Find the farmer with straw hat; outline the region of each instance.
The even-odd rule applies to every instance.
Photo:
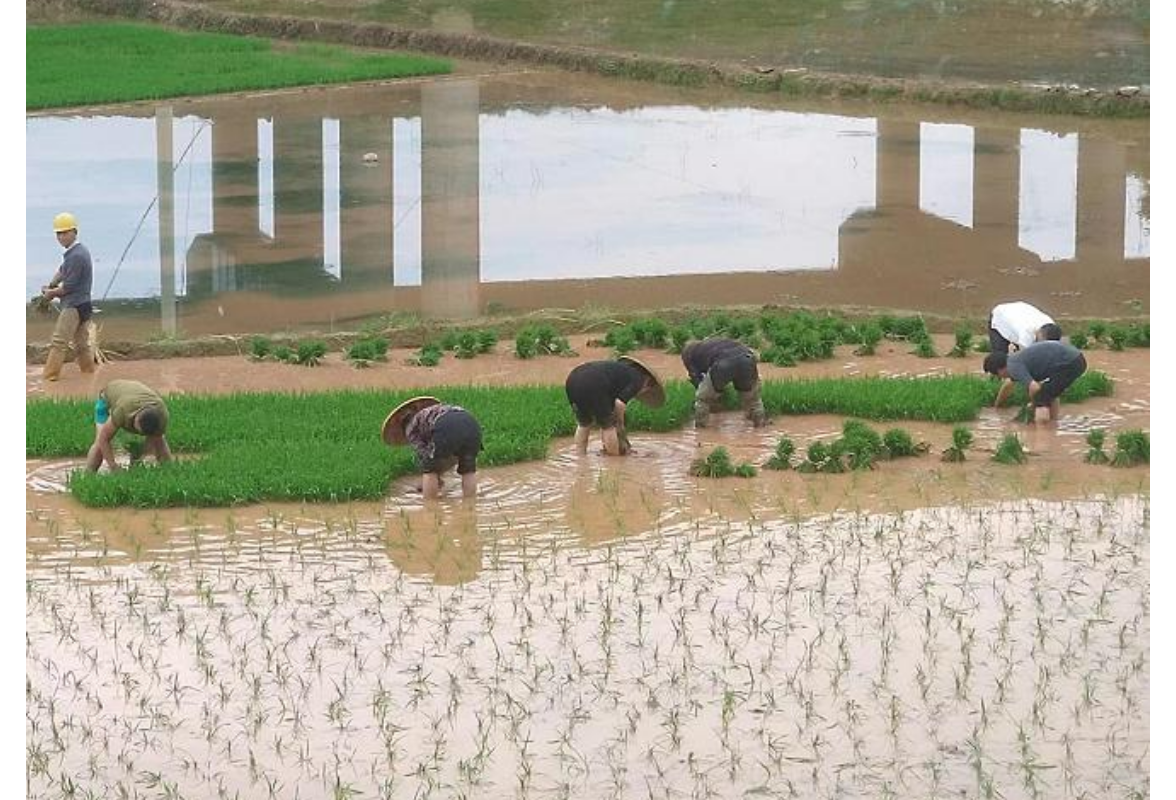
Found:
[[[623,356],[614,361],[604,360],[584,363],[574,368],[565,381],[565,392],[577,419],[575,442],[580,452],[586,452],[590,428],[597,425],[601,428],[604,451],[609,455],[626,455],[631,449],[626,433],[625,418],[626,404],[634,398],[655,409],[665,403],[665,393],[660,379],[649,367],[631,356]]]
[[[57,381],[60,375],[69,342],[73,341],[76,361],[82,373],[92,373],[95,367],[94,354],[90,343],[89,322],[92,315],[91,291],[93,270],[90,252],[78,240],[77,221],[71,213],[65,212],[55,215],[53,226],[59,244],[64,248],[63,261],[48,285],[42,287],[41,295],[48,301],[59,297],[61,308],[52,336],[43,374],[45,381]]]
[[[729,338],[713,337],[687,344],[682,350],[681,357],[690,381],[696,390],[694,407],[696,428],[706,427],[710,413],[721,408],[722,393],[728,384],[733,384],[740,397],[742,408],[755,427],[767,425],[767,418],[761,397],[756,355],[746,344]]]
[[[418,467],[422,473],[421,491],[426,499],[437,498],[443,485],[442,474],[455,466],[461,478],[463,497],[475,497],[477,490],[476,459],[482,448],[482,432],[476,419],[467,411],[459,406],[443,404],[437,398],[430,396],[418,396],[405,401],[395,408],[384,421],[382,428],[382,440],[390,446],[409,445],[413,448]]]

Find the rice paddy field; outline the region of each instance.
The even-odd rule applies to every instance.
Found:
[[[447,60],[415,55],[361,52],[348,48],[318,44],[277,44],[265,39],[221,34],[173,31],[154,26],[128,23],[81,23],[70,25],[36,25],[26,28],[26,106],[28,110],[263,89],[448,73],[452,67]]]
[[[774,423],[756,431],[733,409],[702,431],[679,418],[689,390],[675,384],[666,408],[633,424],[633,454],[624,460],[574,452],[557,386],[573,364],[610,353],[572,336],[576,357],[518,358],[505,342],[496,352],[428,367],[405,363],[416,351],[392,348],[386,360],[358,370],[336,351],[314,368],[238,357],[110,363],[98,380],[156,372],[175,409],[176,443],[198,439],[193,419],[244,401],[221,383],[247,386],[255,398],[292,383],[345,390],[376,438],[381,414],[402,393],[441,385],[491,419],[494,385],[532,411],[521,416],[544,431],[542,456],[479,467],[479,497],[463,502],[452,485],[440,502],[422,502],[408,469],[393,473],[376,497],[329,503],[269,499],[223,507],[99,508],[69,490],[85,425],[38,421],[41,413],[84,415],[91,388],[73,373],[49,388],[28,371],[29,431],[56,430],[63,444],[26,460],[26,792],[29,797],[337,798],[614,797],[1144,798],[1150,796],[1150,469],[1087,461],[1089,432],[1103,429],[1109,454],[1122,432],[1150,427],[1148,351],[1093,350],[1087,357],[1111,389],[1067,404],[1056,428],[1024,426],[986,404],[996,387],[973,374],[979,357],[949,358],[950,337],[939,337],[934,358],[920,358],[907,343],[883,341],[871,357],[839,344],[830,358],[789,367],[762,364]],[[793,466],[811,446],[848,435],[844,411],[829,406],[798,414],[783,401],[799,384],[820,383],[827,404],[842,386],[919,380],[957,382],[979,398],[963,421],[926,415],[869,422],[879,432],[898,426],[931,450],[837,474],[763,468],[783,436],[796,442]],[[759,468],[752,478],[694,478],[688,465],[718,447]],[[306,421],[285,413],[292,434],[355,419],[345,402],[333,423],[315,405],[337,396],[304,395]],[[992,459],[1010,434],[1023,445],[1027,463],[1007,466]],[[642,349],[638,355],[667,377],[677,377],[676,355]],[[961,424],[973,436],[962,463],[942,460]],[[287,456],[265,450],[279,475],[297,473]],[[198,385],[203,394],[186,396],[173,387]]]
[[[178,104],[155,119],[155,137],[189,113],[213,123],[208,232],[194,250],[182,316],[162,238],[149,289],[124,291],[106,304],[108,345],[125,311],[126,344],[91,377],[70,362],[57,383],[40,378],[48,320],[26,319],[24,780],[26,797],[51,800],[473,800],[474,798],[1140,800],[1151,797],[1150,168],[1146,132],[1125,121],[1080,128],[1040,114],[1021,118],[899,107],[895,78],[910,83],[909,97],[1042,111],[1146,115],[1150,94],[1148,4],[746,1],[739,10],[685,0],[198,0],[182,3],[32,2],[26,7],[26,111],[341,83],[341,92]],[[840,255],[840,275],[866,295],[810,283],[739,283],[752,298],[722,295],[725,272],[624,277],[623,316],[604,307],[615,286],[594,284],[597,296],[504,303],[487,271],[453,290],[481,296],[476,323],[438,323],[390,295],[416,285],[384,273],[395,254],[363,243],[325,281],[328,197],[388,246],[393,206],[343,194],[354,161],[397,203],[406,174],[456,183],[432,162],[495,170],[494,115],[503,107],[524,118],[599,103],[621,116],[747,89],[809,97],[797,108],[820,107],[811,76],[845,73],[825,111],[850,114],[837,137],[874,136],[877,233],[923,243],[922,253],[856,246]],[[987,345],[984,291],[1041,297],[1090,369],[1065,395],[1056,424],[1025,424],[980,366]],[[387,448],[378,435],[385,415],[406,397],[432,393],[481,420],[486,448],[479,459],[477,498],[448,476],[439,500],[424,501],[409,450]],[[581,454],[563,379],[576,363],[631,354],[666,378],[667,403],[628,412],[631,453],[623,459],[602,454],[596,432]],[[93,437],[93,398],[109,379],[148,382],[168,400],[172,464],[131,464],[137,437],[120,434],[115,449],[126,470],[86,475],[80,468]],[[766,428],[752,428],[732,391],[700,429],[692,423],[693,392],[679,356],[684,342],[712,335],[738,338],[759,352]],[[315,287],[380,273],[333,310],[331,293],[272,298],[234,233],[211,224],[243,216],[249,242],[269,202],[268,237],[297,228],[278,264],[313,265]],[[1047,135],[1072,148],[1074,187],[1059,182],[1060,261],[1022,242],[1023,193],[1035,191],[1032,145]],[[967,224],[924,203],[921,162],[945,127],[967,129]],[[482,63],[211,33],[213,27],[374,43],[397,25],[399,38]],[[345,85],[372,80],[462,72],[454,94]],[[711,172],[657,205],[688,209],[708,197],[730,194]],[[577,177],[569,213],[593,218],[589,196],[611,202],[606,175]],[[160,229],[174,235],[181,196],[152,172]],[[563,67],[681,84],[672,94],[557,71]],[[146,16],[205,32],[94,21],[94,11]],[[82,210],[73,185],[28,202]],[[69,174],[105,175],[101,153],[77,155]],[[546,132],[509,147],[542,156]],[[652,247],[694,241],[665,227]],[[808,311],[798,305],[854,306],[854,315]],[[133,179],[93,207],[117,206]],[[602,127],[587,141],[616,155]],[[420,141],[406,147],[404,124],[420,124]],[[846,235],[875,235],[871,224],[845,224]],[[622,228],[664,224],[644,212]],[[99,268],[118,254],[94,243]],[[585,149],[567,158],[596,171]]]

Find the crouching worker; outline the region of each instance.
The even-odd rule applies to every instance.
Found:
[[[738,341],[725,338],[709,338],[699,342],[691,342],[684,347],[681,356],[690,380],[696,391],[694,407],[696,427],[706,427],[711,412],[720,410],[722,393],[728,384],[733,384],[739,395],[744,413],[756,428],[767,424],[767,416],[762,402],[756,355],[750,347]]]
[[[146,452],[154,455],[157,462],[162,463],[171,460],[171,453],[164,434],[168,423],[168,412],[164,401],[154,390],[142,383],[130,380],[111,380],[100,393],[95,404],[96,435],[87,457],[87,469],[95,473],[105,460],[111,470],[121,469],[114,458],[113,439],[119,429],[144,436]]]
[[[1082,352],[1070,344],[1059,341],[1048,340],[1034,343],[1012,354],[990,353],[984,360],[984,371],[1004,379],[993,406],[1000,407],[1012,391],[1014,381],[1026,386],[1036,420],[1037,409],[1049,408],[1049,421],[1056,421],[1059,416],[1061,394],[1081,375],[1086,371],[1087,364]]]
[[[443,483],[442,474],[455,467],[461,479],[463,497],[475,497],[477,491],[476,460],[482,449],[482,431],[476,419],[467,411],[459,406],[443,404],[436,397],[420,396],[406,401],[393,410],[383,423],[382,438],[387,445],[411,445],[418,467],[422,473],[421,490],[425,498],[432,499],[439,496]]]
[[[609,455],[626,455],[631,449],[626,433],[625,414],[627,403],[635,398],[655,409],[665,403],[665,393],[660,380],[651,369],[636,359],[626,355],[613,361],[607,360],[588,362],[575,367],[569,374],[565,383],[566,396],[573,409],[577,422],[575,441],[580,453],[586,452],[590,430],[594,425],[601,428],[604,450]]]

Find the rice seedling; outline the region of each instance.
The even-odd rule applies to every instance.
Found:
[[[929,335],[925,335],[915,340],[915,348],[910,352],[921,358],[935,358],[938,354],[935,349],[933,342]]]
[[[305,366],[318,366],[325,355],[327,351],[326,343],[320,340],[311,339],[299,342],[294,359],[298,364]]]
[[[1109,327],[1108,323],[1101,321],[1095,321],[1090,323],[1088,328],[1089,334],[1096,342],[1105,342],[1107,338]]]
[[[540,355],[549,355],[572,356],[576,355],[565,337],[560,335],[551,325],[545,324],[523,326],[516,336],[515,345],[516,356],[523,359],[533,358]]]
[[[281,345],[276,345],[271,352],[272,357],[279,362],[290,363],[296,359],[296,351],[287,345]]]
[[[1087,463],[1098,464],[1106,464],[1110,462],[1110,459],[1104,450],[1106,434],[1105,429],[1096,429],[1089,431],[1085,439],[1086,442],[1089,447],[1084,459]]]
[[[480,341],[476,333],[471,331],[465,331],[460,334],[454,348],[455,356],[460,359],[471,359],[480,353]]]
[[[1076,348],[1082,350],[1088,349],[1090,345],[1090,341],[1086,332],[1082,330],[1074,330],[1068,337],[1071,344]]]
[[[1127,327],[1125,342],[1126,346],[1138,348],[1150,348],[1150,322],[1143,322],[1141,323],[1130,323]]]
[[[974,336],[972,331],[964,326],[958,326],[955,331],[955,343],[952,349],[948,352],[948,356],[952,357],[963,358],[970,354],[973,350],[974,344],[973,340]]]
[[[608,331],[602,342],[605,346],[612,348],[615,355],[623,355],[637,349],[638,343],[634,330],[628,326],[622,326]]]
[[[1109,349],[1113,351],[1121,351],[1125,350],[1128,339],[1128,331],[1123,326],[1117,325],[1111,325],[1108,329],[1107,334],[1109,341]]]
[[[852,470],[873,469],[876,461],[884,452],[882,437],[865,423],[858,420],[848,420],[843,425],[842,436],[832,442],[829,447],[831,459],[843,462],[845,466]]]
[[[378,361],[386,361],[389,342],[385,337],[374,336],[369,338],[362,338],[353,343],[346,352],[346,357],[355,368],[365,368]]]
[[[38,294],[29,301],[29,305],[34,313],[39,316],[46,317],[50,317],[54,316],[54,307],[51,299],[40,294]]]
[[[407,359],[407,364],[415,366],[435,367],[441,362],[444,352],[439,344],[435,343],[427,343],[421,347],[416,355]]]
[[[475,332],[477,337],[477,350],[479,354],[489,353],[494,349],[499,340],[498,332],[493,329],[483,329]]]
[[[868,322],[859,326],[855,326],[855,336],[860,344],[854,351],[854,355],[864,356],[875,355],[876,348],[882,339],[884,334],[881,326],[874,322]]]
[[[264,360],[272,354],[273,348],[273,342],[267,337],[259,336],[251,337],[250,348],[250,359],[256,361]]]
[[[916,443],[908,431],[900,428],[890,428],[882,435],[882,445],[887,457],[891,459],[905,457],[912,457],[929,451],[930,445],[925,442]]]
[[[795,451],[795,446],[792,440],[787,437],[780,437],[773,454],[764,465],[764,468],[772,470],[786,470],[791,469],[791,458]]]
[[[747,463],[736,465],[732,462],[729,451],[724,447],[717,447],[707,455],[693,460],[689,468],[689,474],[696,477],[720,478],[734,476],[748,478],[757,475],[754,466]]]
[[[917,316],[900,317],[891,315],[883,315],[878,318],[878,323],[882,329],[884,334],[887,338],[913,341],[917,341],[928,337],[929,333],[924,318]]]
[[[963,426],[954,426],[952,433],[952,444],[943,451],[942,460],[948,462],[962,462],[966,460],[966,452],[972,445],[974,441],[974,435],[969,429]]]
[[[1027,456],[1020,438],[1014,433],[1009,433],[1004,436],[999,443],[993,455],[992,460],[1005,465],[1015,465],[1024,464],[1027,460]]]
[[[1126,467],[1150,463],[1150,436],[1142,430],[1126,430],[1116,435],[1116,450],[1111,462],[1115,467]]]
[[[974,351],[978,353],[987,353],[991,352],[991,344],[987,337],[981,337],[974,343]]]
[[[845,471],[845,466],[841,459],[833,452],[830,445],[821,441],[814,441],[808,445],[805,458],[796,468],[797,472],[806,473],[824,472],[829,473],[840,473]]]

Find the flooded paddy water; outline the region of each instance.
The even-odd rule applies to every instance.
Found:
[[[29,792],[33,797],[60,791],[65,779],[100,796],[265,797],[854,797],[1089,797],[1149,795],[1150,471],[1084,465],[1082,434],[1091,427],[1148,427],[1148,354],[1093,351],[1091,364],[1116,378],[1116,395],[1066,407],[1058,432],[1010,426],[1008,410],[986,410],[974,427],[979,442],[964,464],[942,464],[937,453],[844,476],[762,472],[754,480],[690,478],[688,460],[717,444],[760,464],[781,434],[803,443],[839,432],[836,416],[780,417],[767,430],[751,431],[736,413],[721,415],[711,430],[635,435],[632,457],[579,456],[568,440],[555,441],[545,461],[480,471],[480,497],[423,503],[408,480],[393,482],[385,502],[329,506],[274,504],[227,509],[104,510],[80,508],[63,490],[76,461],[28,463],[26,553]],[[402,367],[397,351],[388,364],[360,371],[335,362],[314,369],[251,364],[244,357],[107,364],[100,379],[155,370],[171,376],[167,390],[232,391],[238,363],[254,371],[250,389],[280,388],[296,376],[306,386],[558,382],[576,359],[545,358],[525,363],[502,353],[430,369]],[[766,374],[922,374],[977,369],[961,359],[919,359],[889,344],[873,358],[849,355],[789,370],[765,366]],[[1005,467],[987,460],[999,436],[1020,431],[1032,455],[1025,467]],[[950,438],[950,425],[902,424],[939,451]],[[675,355],[642,352],[664,375],[676,374]],[[76,379],[51,387],[53,395],[85,395],[89,389]],[[596,355],[580,336],[581,357]]]
[[[1013,427],[1010,411],[983,410],[966,464],[940,463],[950,425],[902,423],[935,453],[845,476],[762,472],[754,480],[689,478],[688,461],[718,444],[759,465],[783,434],[803,445],[841,431],[837,416],[785,417],[756,432],[730,413],[709,430],[634,436],[634,455],[619,461],[554,441],[544,461],[481,471],[479,498],[426,504],[401,480],[377,503],[145,510],[83,509],[65,491],[76,460],[26,463],[26,768],[29,796],[294,797],[1145,797],[1149,795],[1150,471],[1083,464],[1087,430],[1150,427],[1149,353],[1094,351],[1089,364],[1115,379],[1115,395],[1067,407],[1057,430]],[[95,293],[106,338],[139,340],[294,330],[340,331],[392,310],[445,319],[545,308],[747,304],[854,306],[983,318],[994,301],[1027,298],[1061,319],[1149,314],[1149,127],[1145,124],[848,105],[791,107],[777,101],[525,72],[29,117],[27,288],[33,294],[58,261],[45,219],[70,206],[96,259]],[[109,378],[136,377],[168,393],[561,382],[576,359],[517,360],[502,343],[495,354],[430,368],[406,366],[404,349],[369,370],[352,370],[336,352],[314,369],[230,357],[111,362],[85,382],[73,371],[49,387],[29,365],[26,397],[89,397]],[[765,377],[978,372],[980,359],[922,359],[889,342],[876,355],[762,370]],[[987,457],[1008,430],[1020,432],[1031,455],[1026,467],[994,465]],[[639,353],[667,377],[683,374],[677,355]],[[571,338],[582,359],[607,357],[587,342],[600,331]],[[47,340],[48,322],[29,316],[28,340]]]
[[[442,319],[588,306],[631,309],[687,303],[861,306],[983,318],[995,302],[1026,298],[1055,315],[1111,318],[1149,313],[1150,137],[1147,123],[850,104],[790,105],[772,97],[674,89],[533,71],[370,86],[182,101],[28,118],[27,291],[30,298],[50,276],[59,258],[45,221],[64,206],[75,210],[95,260],[95,298],[107,341],[275,331],[352,329],[363,319],[395,311]],[[28,340],[46,342],[52,321],[29,314]]]
[[[562,450],[522,493],[492,477],[478,502],[425,508],[396,500],[377,506],[113,514],[30,506],[27,573],[28,772],[33,797],[60,791],[62,778],[99,796],[267,797],[728,797],[732,796],[1047,797],[1147,796],[1149,765],[1149,506],[1146,493],[1058,501],[1028,499],[980,502],[887,513],[846,510],[820,515],[792,514],[790,498],[690,487],[676,461],[578,464]]]

